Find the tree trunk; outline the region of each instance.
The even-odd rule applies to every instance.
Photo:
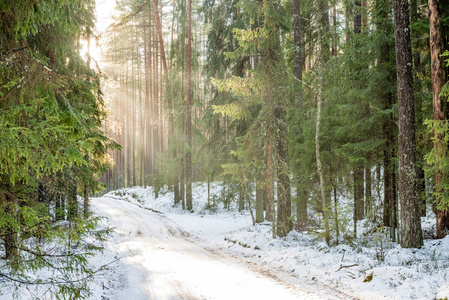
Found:
[[[317,105],[316,128],[315,142],[316,152],[317,173],[319,177],[319,184],[323,214],[323,218],[325,230],[325,239],[328,246],[330,242],[329,211],[328,202],[326,199],[326,189],[324,181],[324,177],[322,167],[320,149],[320,137],[321,115],[321,111],[323,100],[322,88],[323,82],[323,70],[330,57],[331,51],[330,53],[329,42],[326,36],[329,32],[329,0],[321,0],[319,4],[321,13],[320,24],[318,35],[320,43],[320,55],[318,68],[319,70],[318,78]]]
[[[303,65],[302,63],[303,59],[301,27],[301,0],[293,0],[293,18],[294,41],[295,45],[294,60],[294,75],[300,82],[302,85],[302,73]],[[297,213],[297,230],[303,229],[307,222],[307,201],[306,192],[301,190],[299,182],[296,187],[297,197],[296,203]],[[296,106],[298,109],[301,107],[302,101],[302,90],[301,88],[298,94],[297,93]],[[303,181],[302,174],[297,174],[298,181]],[[296,125],[301,126],[299,123]],[[299,165],[297,168],[299,169]]]
[[[409,9],[407,0],[393,0],[396,56],[398,97],[399,125],[399,187],[401,206],[401,246],[405,248],[418,248],[423,245],[423,241],[419,211],[419,202],[417,190],[416,157],[415,130],[414,101],[412,63],[409,18]]]
[[[277,219],[277,235],[280,237],[284,237],[292,230],[291,211],[291,195],[290,186],[289,167],[288,156],[287,133],[285,104],[282,100],[282,103],[277,103],[274,112],[275,125],[277,134],[276,135],[276,160],[277,182],[277,198],[278,202]]]
[[[137,48],[137,34],[135,38],[136,42],[134,41],[133,34],[131,37],[131,52],[132,50],[131,67],[132,72],[131,79],[131,117],[130,121],[132,122],[132,126],[130,126],[131,132],[130,136],[131,150],[131,164],[132,186],[136,186],[136,160],[135,162],[136,154],[136,96],[136,90],[135,86],[136,82],[135,77],[136,77],[135,64],[136,57],[134,51],[134,50],[138,51]]]
[[[388,111],[383,120],[382,127],[382,131],[385,142],[383,153],[383,178],[384,186],[383,190],[384,194],[383,209],[383,225],[387,227],[396,228],[395,216],[397,215],[395,210],[397,199],[396,192],[396,180],[395,153],[396,142],[395,135],[396,123],[392,112],[395,102],[392,92],[388,90],[386,83],[381,89],[379,97],[382,102],[384,111]],[[386,0],[375,2],[375,13],[379,16],[376,20],[376,27],[380,35],[389,36],[394,32],[391,26],[390,2]],[[395,80],[395,74],[384,67],[394,64],[391,60],[391,55],[393,44],[387,40],[380,46],[379,65],[380,71],[386,73],[387,82],[391,82]],[[394,234],[390,237],[394,238]]]
[[[159,94],[158,83],[158,49],[157,45],[159,40],[157,29],[157,23],[156,26],[153,26],[153,41],[152,45],[153,49],[152,72],[152,87],[153,95],[152,93],[153,113],[153,125],[152,129],[153,143],[153,164],[152,181],[151,185],[156,189],[155,181],[157,175],[158,177],[160,159],[158,154],[160,154],[159,149],[160,145],[159,126],[160,126],[159,119],[159,99],[158,92]],[[154,10],[154,15],[156,16],[157,5]]]
[[[364,216],[364,185],[363,166],[363,162],[356,162],[353,173],[354,204],[353,209],[354,233],[357,237],[357,221],[362,220]],[[359,41],[357,36],[361,33],[362,22],[361,9],[361,1],[354,0],[354,16],[353,18],[354,26],[353,30],[355,39],[354,48],[356,54],[356,58],[360,56],[359,49],[360,48]],[[355,71],[359,69],[358,67],[355,67]]]
[[[244,210],[245,202],[244,203],[245,199],[244,190],[243,184],[239,183],[239,190],[238,207],[238,211],[241,212]]]
[[[354,34],[356,34],[361,33],[362,19],[361,12],[360,14],[361,8],[361,1],[355,0],[354,3]]]
[[[87,218],[89,214],[89,190],[88,185],[86,182],[84,185],[84,193],[83,212],[84,218]]]
[[[294,57],[294,74],[296,78],[300,81],[302,81],[302,50],[301,27],[301,10],[300,8],[301,0],[293,0],[293,18],[294,42],[295,46]],[[301,101],[301,96],[300,94],[297,101]]]
[[[319,178],[319,182],[321,198],[322,209],[323,213],[323,217],[325,228],[325,239],[328,246],[330,243],[330,235],[329,220],[327,203],[325,195],[325,187],[323,174],[321,161],[319,137],[320,137],[321,112],[322,100],[322,89],[321,85],[322,78],[320,78],[319,88],[317,100],[317,105],[316,128],[315,142],[316,152],[316,157],[317,171]]]
[[[68,206],[67,219],[70,221],[74,220],[78,215],[78,211],[77,192],[77,187],[76,183],[72,183],[68,196]]]
[[[7,234],[3,237],[5,252],[5,259],[9,259],[13,260],[18,254],[17,245],[17,234],[16,229],[11,226],[7,225],[5,232]],[[3,213],[10,216],[10,218],[17,219],[16,207],[14,199],[9,194],[3,194],[1,200],[5,201],[5,210]]]
[[[340,244],[339,243],[340,231],[339,227],[338,210],[337,191],[337,189],[334,176],[335,176],[333,171],[332,164],[329,164],[329,181],[333,192],[334,198],[334,220],[335,224],[336,240],[336,245]],[[330,204],[329,202],[329,206],[330,208]]]
[[[444,98],[440,95],[443,85],[443,71],[441,57],[440,17],[438,0],[428,0],[428,4],[430,20],[430,46],[431,62],[432,84],[433,114],[433,119],[437,122],[441,123],[445,121],[444,106]],[[445,238],[445,230],[449,229],[449,217],[448,210],[442,210],[438,207],[442,200],[441,194],[443,190],[441,181],[443,176],[440,165],[444,154],[444,147],[448,147],[444,143],[444,133],[434,132],[434,146],[436,158],[435,186],[436,198],[436,203],[437,207],[436,212],[437,217],[436,226],[437,224],[436,232],[437,238]]]
[[[368,165],[365,168],[365,216],[370,220],[372,220],[373,209],[372,196],[372,182],[371,169]]]
[[[149,121],[151,117],[150,112],[150,77],[149,79],[150,71],[150,44],[149,46],[150,40],[150,23],[148,20],[148,27],[146,25],[144,28],[144,57],[145,83],[144,106],[145,117],[143,127],[144,125],[144,145],[145,143],[144,152],[144,161],[143,182],[143,186],[146,187],[147,185],[147,178],[150,172],[150,150],[150,134],[149,125],[150,127]],[[147,27],[148,29],[148,34],[146,31]]]
[[[188,0],[188,34],[187,57],[188,84],[187,119],[187,137],[188,147],[186,155],[186,206],[187,210],[191,211],[193,206],[192,201],[192,136],[192,77],[192,26],[191,22],[192,22],[191,16],[192,12],[192,0]]]
[[[167,65],[166,61],[164,45],[162,31],[162,27],[159,13],[158,4],[158,0],[153,0],[155,16],[156,16],[156,27],[159,39],[161,59],[163,68],[164,68],[165,73],[167,70]],[[190,10],[191,12],[191,6],[189,3]]]
[[[336,245],[340,244],[339,243],[339,239],[340,235],[339,227],[338,210],[337,193],[336,186],[333,182],[332,184],[333,188],[334,200],[334,214],[335,222],[336,240]]]
[[[297,225],[296,230],[304,230],[307,225],[308,220],[307,207],[307,192],[302,189],[296,188],[297,194],[297,199],[296,203],[297,213]]]
[[[256,205],[255,210],[256,208],[256,213],[255,222],[258,223],[262,223],[264,220],[264,207],[263,209],[264,201],[264,192],[260,183],[257,180],[256,185]]]
[[[337,33],[338,28],[337,21],[337,2],[334,2],[334,4],[332,10],[332,23],[333,27],[332,32],[332,55],[333,57],[337,57],[338,53],[339,35],[338,31]]]
[[[356,222],[363,219],[364,217],[364,172],[363,163],[359,162],[356,166],[354,170],[353,176],[354,190],[354,210],[353,214],[354,222]]]
[[[266,214],[265,218],[269,221],[274,222],[274,199],[273,190],[272,167],[272,161],[271,138],[271,129],[269,128],[267,132],[267,141],[266,148],[267,146],[266,152],[267,150],[266,156],[267,154],[266,160],[266,196]],[[273,230],[274,232],[274,227]]]
[[[425,163],[424,160],[423,149],[417,149],[418,181],[418,193],[420,205],[420,216],[425,218],[426,214],[426,199],[425,190],[426,192],[425,177],[424,167]],[[418,73],[421,66],[420,51],[418,44],[420,42],[415,42],[415,45],[412,44],[412,50],[414,73],[414,86],[415,94],[422,92],[422,87],[421,80]],[[423,101],[422,97],[417,98],[419,99],[415,99],[415,107],[416,119],[418,126],[424,124]],[[411,22],[413,23],[419,21],[418,9],[418,5],[417,0],[411,0],[410,3]],[[412,36],[412,40],[419,41],[421,36],[415,30],[415,34]],[[415,51],[413,51],[415,47]]]
[[[59,193],[56,197],[55,202],[56,200],[55,207],[55,221],[63,220],[65,217],[64,206],[63,199]]]

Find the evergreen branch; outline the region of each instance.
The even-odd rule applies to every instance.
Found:
[[[16,86],[15,86],[9,90],[1,99],[2,100],[6,100],[11,93],[15,90]]]
[[[25,229],[13,232],[5,233],[7,234],[0,234],[0,238],[6,237],[12,235],[17,234],[21,232],[26,232],[30,230],[35,227],[39,226],[45,223],[44,221],[42,222],[40,222],[36,224]]]
[[[65,254],[54,254],[42,253],[18,246],[10,245],[10,247],[26,252],[33,255],[37,257],[51,257],[58,258],[62,257],[64,258],[73,257],[79,255],[86,255],[91,253],[89,252],[81,252]]]
[[[0,54],[2,55],[10,53],[22,51],[22,50],[27,49],[30,47],[26,46],[24,47],[13,49],[4,48],[0,49],[0,51],[3,51]]]
[[[147,0],[147,1],[143,3],[140,7],[138,7],[136,11],[133,13],[124,17],[124,18],[120,23],[116,24],[112,24],[106,29],[109,30],[111,26],[112,27],[119,27],[126,24],[129,20],[135,16],[142,10],[144,6],[148,4],[151,0]]]
[[[58,285],[72,283],[76,283],[84,281],[92,277],[96,274],[102,271],[107,267],[112,264],[121,259],[119,258],[118,258],[114,260],[104,265],[103,265],[96,270],[84,277],[72,280],[61,281],[55,280],[42,281],[38,280],[32,281],[26,281],[16,278],[10,276],[6,274],[0,273],[0,277],[2,277],[8,279],[13,282],[21,284],[30,285]]]

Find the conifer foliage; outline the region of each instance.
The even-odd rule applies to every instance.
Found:
[[[78,193],[98,190],[97,174],[106,170],[111,165],[106,155],[107,149],[115,147],[100,129],[106,114],[101,95],[99,74],[90,68],[88,60],[83,60],[80,53],[80,39],[87,37],[93,28],[94,3],[90,0],[63,1],[45,0],[32,2],[15,0],[0,2],[0,216],[0,229],[2,265],[0,280],[11,280],[20,285],[47,285],[46,290],[66,298],[85,297],[89,294],[87,284],[94,273],[85,258],[99,250],[98,246],[89,246],[83,242],[95,229],[95,219],[89,218],[87,201],[84,208],[85,215],[81,214],[77,198]],[[27,278],[27,270],[50,269],[54,275],[47,278]]]

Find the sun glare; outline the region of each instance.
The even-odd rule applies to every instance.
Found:
[[[95,36],[100,37],[105,34],[106,29],[112,22],[112,18],[116,3],[115,0],[96,0],[96,11]],[[102,62],[102,52],[101,45],[97,41],[95,37],[92,37],[89,45],[88,41],[83,39],[81,41],[81,54],[83,59],[87,61],[88,57],[89,49],[90,51],[90,55],[93,61],[94,61],[101,66]]]

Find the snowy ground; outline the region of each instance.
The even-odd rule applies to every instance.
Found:
[[[357,240],[350,246],[346,244],[330,247],[313,235],[304,233],[292,232],[285,238],[272,239],[271,227],[268,223],[253,226],[249,212],[239,213],[234,209],[226,210],[221,203],[216,204],[213,212],[205,209],[207,201],[207,185],[195,185],[194,190],[194,213],[184,212],[180,206],[173,206],[173,195],[168,192],[155,199],[152,188],[145,189],[140,187],[124,189],[107,194],[102,199],[121,199],[141,207],[162,212],[163,217],[172,221],[193,239],[214,249],[222,249],[237,257],[243,257],[247,262],[279,273],[279,278],[288,273],[296,279],[287,279],[291,284],[299,286],[306,284],[305,290],[311,291],[314,282],[318,283],[318,289],[323,289],[323,285],[338,292],[333,296],[323,295],[326,300],[342,296],[337,293],[343,291],[347,294],[360,299],[443,299],[449,296],[449,237],[442,240],[426,240],[423,249],[403,249],[395,243],[391,243],[381,235],[371,235]],[[211,190],[212,195],[220,196],[220,186],[214,183]],[[423,226],[427,228],[435,221],[426,217],[423,221]]]
[[[205,209],[207,202],[207,185],[195,185],[193,193],[194,213],[183,211],[180,205],[173,206],[173,193],[161,193],[156,200],[152,188],[135,187],[111,192],[100,198],[93,198],[91,202],[93,211],[108,218],[103,221],[116,228],[115,232],[106,243],[106,251],[91,260],[96,267],[121,258],[101,274],[91,286],[93,291],[92,299],[116,300],[127,299],[245,299],[325,299],[444,299],[449,296],[449,237],[442,240],[426,240],[423,249],[404,249],[380,235],[373,234],[353,240],[351,245],[345,244],[329,247],[315,235],[292,231],[286,238],[272,239],[271,227],[268,223],[253,226],[249,212],[239,213],[231,206],[231,210],[223,209],[223,203],[212,204],[213,211]],[[211,194],[219,197],[221,188],[216,182],[211,189]],[[434,222],[433,218],[424,218],[423,227],[431,227]],[[3,290],[0,294],[0,299],[10,299],[11,294]],[[23,292],[22,299],[30,299]]]

